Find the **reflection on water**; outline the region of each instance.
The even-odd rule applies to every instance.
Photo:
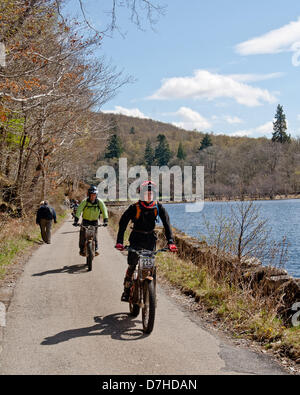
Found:
[[[292,200],[266,201],[258,201],[254,203],[260,206],[261,215],[269,221],[268,223],[271,228],[271,237],[276,241],[281,241],[285,235],[289,244],[289,259],[286,268],[289,274],[300,279],[300,264],[299,260],[300,254],[300,200],[294,199]],[[170,216],[172,226],[194,237],[199,237],[200,234],[206,234],[206,229],[202,213],[212,224],[215,218],[215,213],[222,209],[224,215],[229,214],[230,206],[238,204],[234,202],[227,203],[225,202],[205,202],[203,212],[185,212],[185,204],[175,204],[165,205]]]

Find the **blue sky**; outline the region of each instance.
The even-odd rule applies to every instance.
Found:
[[[272,122],[279,102],[283,106],[288,122],[288,131],[294,137],[300,136],[300,88],[299,84],[300,62],[300,0],[254,0],[250,1],[230,0],[187,0],[164,0],[160,1],[167,6],[165,15],[161,17],[155,27],[155,32],[145,25],[146,31],[139,30],[129,22],[129,14],[125,8],[118,11],[118,20],[125,37],[115,32],[112,38],[105,37],[99,56],[105,55],[118,69],[135,78],[136,82],[122,87],[117,96],[103,106],[102,111],[123,113],[127,115],[145,117],[174,124],[189,130],[196,130],[221,134],[256,137],[272,135]],[[108,11],[111,0],[85,0],[86,13],[94,26],[101,29],[107,21],[101,5]],[[70,0],[67,11],[75,14],[77,0]]]

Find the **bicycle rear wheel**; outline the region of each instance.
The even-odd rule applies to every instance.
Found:
[[[142,315],[143,329],[144,333],[149,334],[152,332],[154,325],[155,316],[156,304],[155,289],[153,281],[151,281],[145,280],[143,286],[143,302],[144,306],[142,310]]]
[[[92,271],[93,252],[93,248],[92,241],[89,241],[87,244],[87,258],[86,262],[87,260],[88,271]]]

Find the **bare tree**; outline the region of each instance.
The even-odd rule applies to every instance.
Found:
[[[98,34],[99,38],[103,36],[111,36],[115,30],[123,34],[122,32],[123,28],[119,26],[118,17],[118,10],[121,8],[126,8],[129,13],[131,22],[136,25],[139,29],[143,30],[146,23],[149,23],[152,30],[160,17],[165,14],[166,6],[161,4],[159,0],[112,0],[106,1],[108,5],[110,2],[110,8],[104,14],[108,15],[108,21],[105,27],[100,31],[94,27],[92,22],[87,15],[86,8],[82,0],[73,0],[77,1],[80,7],[82,18],[88,28]],[[64,0],[55,0],[57,10],[62,19],[64,20],[62,9],[66,1]]]
[[[87,135],[91,138],[100,133],[105,134],[106,130],[100,122],[97,126],[90,121],[92,108],[101,106],[114,95],[118,88],[129,81],[128,77],[122,77],[121,73],[101,59],[93,60],[91,55],[99,44],[98,35],[94,34],[84,38],[78,34],[78,23],[74,28],[58,21],[51,1],[39,1],[25,2],[29,8],[24,8],[24,1],[17,2],[21,10],[11,7],[16,4],[12,0],[8,0],[3,10],[6,20],[12,22],[3,24],[3,33],[6,37],[6,45],[9,52],[6,69],[0,69],[0,154],[5,156],[5,173],[13,180],[10,193],[7,197],[22,211],[24,197],[34,194],[36,186],[40,188],[39,200],[45,198],[49,184],[51,173],[55,173],[55,165],[59,168],[57,158],[61,157],[60,153],[76,145],[76,141]],[[9,30],[9,26],[16,26]]]
[[[217,248],[217,255],[221,255],[224,253],[229,253],[237,257],[239,262],[243,262],[250,259],[255,258],[268,265],[283,267],[288,259],[288,244],[284,236],[281,241],[274,241],[270,234],[269,220],[262,216],[260,206],[252,201],[241,201],[243,202],[228,203],[226,215],[222,209],[216,213],[214,221],[210,222],[204,217],[207,233],[207,242]]]

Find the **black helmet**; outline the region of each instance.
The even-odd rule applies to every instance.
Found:
[[[88,190],[88,196],[90,196],[90,194],[94,194],[98,195],[98,190],[96,186],[92,185]]]

